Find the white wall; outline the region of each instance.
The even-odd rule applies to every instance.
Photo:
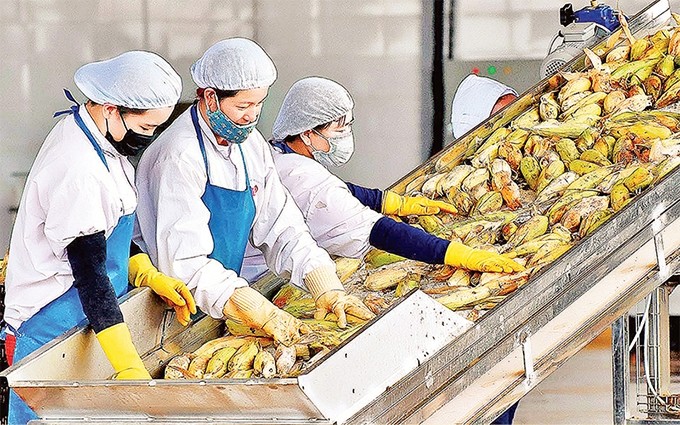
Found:
[[[274,59],[281,76],[272,88],[258,128],[267,138],[270,134],[271,125],[285,92],[294,81],[307,75],[321,75],[335,79],[348,88],[356,102],[356,156],[337,173],[342,177],[360,184],[384,188],[426,159],[430,141],[421,138],[421,0],[124,0],[0,0],[0,97],[3,101],[0,115],[0,250],[7,248],[13,217],[6,210],[17,203],[24,181],[13,173],[27,171],[45,136],[53,125],[52,112],[71,106],[61,93],[62,87],[71,88],[78,99],[83,100],[72,81],[73,72],[83,63],[110,57],[130,49],[146,49],[158,52],[174,65],[184,80],[183,100],[191,100],[195,88],[188,73],[189,66],[214,42],[232,36],[244,36],[256,39]]]

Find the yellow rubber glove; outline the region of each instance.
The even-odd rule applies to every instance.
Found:
[[[385,191],[383,196],[382,213],[386,215],[395,215],[399,216],[416,215],[433,215],[442,212],[454,214],[458,213],[457,209],[452,205],[445,202],[432,200],[424,197],[405,197],[391,191]]]
[[[337,318],[337,323],[340,328],[344,328],[348,325],[346,315],[350,315],[362,320],[368,320],[376,316],[364,305],[360,299],[352,295],[346,294],[343,287],[332,266],[324,266],[313,270],[304,277],[305,283],[315,301],[316,306],[315,319],[322,320],[326,317],[327,313],[334,313]]]
[[[127,380],[148,380],[152,379],[145,367],[132,342],[129,329],[125,323],[119,323],[97,333],[96,336],[104,352],[115,370],[114,379]]]
[[[195,301],[191,292],[185,284],[181,281],[160,273],[153,265],[148,255],[140,252],[129,259],[129,281],[133,286],[138,287],[145,286],[150,288],[166,302],[171,307],[175,310],[177,319],[184,326],[188,325],[190,321],[190,315],[197,313]]]
[[[461,243],[455,242],[451,242],[445,254],[445,264],[461,268],[477,271],[485,272],[508,273],[516,272],[524,270],[525,268],[508,257],[498,254],[478,249],[471,248]]]
[[[251,327],[264,330],[269,335],[278,342],[287,346],[291,346],[299,339],[301,335],[308,332],[306,325],[301,321],[290,314],[278,308],[257,291],[249,287],[241,287],[236,289],[223,308],[223,314],[228,318],[246,324]]]

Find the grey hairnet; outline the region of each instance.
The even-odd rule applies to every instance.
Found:
[[[74,75],[74,83],[87,98],[99,104],[109,103],[114,105],[137,109],[152,109],[173,106],[179,101],[182,87],[181,79],[169,63],[155,53],[144,51],[129,51],[113,58],[84,65],[78,69]]]
[[[347,114],[354,107],[354,102],[348,91],[338,83],[328,79],[319,77],[308,77],[298,81],[292,85],[285,97],[273,126],[272,137],[276,140],[282,140],[286,137],[300,134],[317,126],[331,122]]]
[[[454,137],[459,138],[473,128],[489,117],[494,106],[499,98],[507,94],[513,94],[517,97],[517,92],[513,89],[493,79],[470,74],[461,82],[457,89],[452,102],[451,124]]]
[[[214,88],[222,90],[245,90],[272,86],[277,77],[277,72],[273,61],[259,45],[251,40],[243,38],[230,38],[219,42],[210,47],[191,67],[191,76],[199,88]]]

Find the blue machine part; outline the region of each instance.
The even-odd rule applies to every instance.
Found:
[[[579,22],[583,23],[592,22],[606,28],[610,31],[615,30],[619,25],[618,12],[608,5],[600,4],[594,7],[591,6],[575,11],[570,3],[563,6],[560,10],[560,23],[565,26],[573,22]]]

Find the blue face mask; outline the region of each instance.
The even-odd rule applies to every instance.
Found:
[[[224,114],[219,108],[219,99],[215,96],[217,101],[218,109],[212,113],[206,105],[206,113],[208,117],[210,127],[215,133],[229,142],[239,144],[244,142],[255,127],[259,118],[247,125],[239,125],[235,123]]]

